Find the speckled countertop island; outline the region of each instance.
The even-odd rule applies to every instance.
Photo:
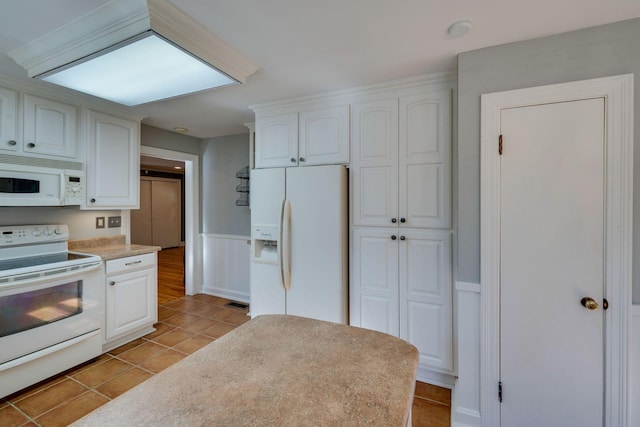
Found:
[[[359,328],[293,316],[269,315],[255,318],[74,423],[73,426],[205,426],[406,426],[412,401],[418,364],[418,352],[414,346],[388,335]]]
[[[156,252],[162,249],[161,247],[155,246],[138,245],[132,244],[126,244],[124,235],[119,236],[98,238],[79,240],[70,240],[68,243],[69,250],[82,253],[86,253],[101,256],[103,260],[107,260]]]

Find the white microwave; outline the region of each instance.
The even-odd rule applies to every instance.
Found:
[[[0,162],[0,206],[58,206],[79,205],[83,204],[85,193],[84,170],[78,170],[52,168],[27,165],[4,164]]]

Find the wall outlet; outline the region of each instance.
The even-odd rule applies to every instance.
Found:
[[[105,227],[105,217],[96,217],[96,229],[106,228]]]
[[[108,217],[108,227],[110,228],[121,227],[121,216],[111,216],[113,217]]]

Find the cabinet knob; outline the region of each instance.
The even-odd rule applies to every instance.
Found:
[[[392,218],[391,221],[391,222],[395,224],[397,221],[397,219],[396,218]]]
[[[406,219],[405,218],[401,218],[400,221],[401,223],[405,223],[406,221]]]
[[[397,238],[397,236],[396,235],[392,235],[391,238],[392,240],[396,240]]]
[[[304,162],[305,160],[305,158],[304,157],[300,157],[299,160],[300,162]]]
[[[400,236],[400,240],[403,241],[407,238],[404,236]]]
[[[295,163],[296,161],[296,159],[292,157],[290,160],[291,163]]]
[[[14,146],[18,143],[14,140],[10,140],[6,143],[10,146]]]
[[[117,283],[114,281],[110,281],[109,284],[111,286],[113,286]]]
[[[91,204],[92,203],[95,203],[97,201],[95,200],[97,199],[94,198],[90,199]]]
[[[35,143],[28,143],[27,146],[29,148],[33,148],[35,147]]]

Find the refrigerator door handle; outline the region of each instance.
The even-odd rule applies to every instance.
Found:
[[[278,266],[280,278],[280,283],[282,288],[284,288],[284,282],[283,259],[283,245],[282,247],[283,241],[283,221],[285,201],[284,198],[281,203],[280,209],[279,222],[279,235],[277,252],[278,254]]]
[[[281,236],[281,261],[282,281],[284,289],[290,289],[291,283],[290,253],[290,228],[291,208],[291,204],[289,200],[284,200],[281,228],[282,231]]]

